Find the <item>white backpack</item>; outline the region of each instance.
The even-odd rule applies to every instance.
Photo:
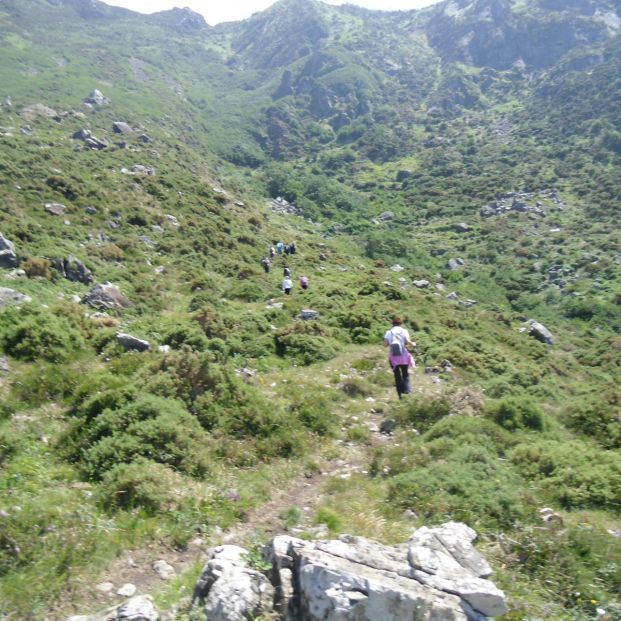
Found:
[[[404,346],[402,341],[400,337],[391,330],[391,336],[392,336],[390,344],[390,352],[392,356],[400,356],[404,354]]]

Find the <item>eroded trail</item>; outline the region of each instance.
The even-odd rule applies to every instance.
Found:
[[[100,574],[94,584],[85,582],[69,593],[57,611],[50,611],[49,621],[64,620],[71,614],[84,614],[121,604],[128,596],[117,594],[124,586],[133,585],[136,594],[155,596],[165,590],[174,590],[181,598],[190,596],[193,581],[210,548],[225,543],[251,548],[265,543],[274,535],[286,532],[294,535],[327,536],[326,526],[317,524],[317,511],[320,506],[330,506],[330,495],[327,491],[335,481],[347,481],[358,475],[367,475],[372,452],[376,447],[394,442],[393,436],[383,429],[397,398],[383,352],[379,347],[358,347],[324,364],[311,367],[294,367],[277,373],[257,374],[250,380],[270,399],[285,398],[288,387],[313,384],[343,394],[335,403],[333,414],[342,431],[340,439],[319,438],[310,465],[291,464],[291,474],[282,485],[270,488],[269,499],[247,512],[243,520],[224,530],[216,528],[207,536],[193,538],[185,548],[180,550],[155,542],[145,547],[127,551]],[[417,369],[413,378],[413,395],[439,395],[444,388],[441,382]],[[156,563],[172,568],[169,577],[154,569]],[[364,362],[353,366],[351,360]],[[377,381],[370,381],[372,375]]]

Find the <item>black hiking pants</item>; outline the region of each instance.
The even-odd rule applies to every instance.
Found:
[[[407,364],[402,365],[396,365],[393,367],[393,371],[395,379],[396,388],[398,396],[401,398],[402,394],[407,394],[411,392],[411,387],[409,375],[409,368]]]

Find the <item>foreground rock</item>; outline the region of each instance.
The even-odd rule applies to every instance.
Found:
[[[455,621],[478,620],[500,615],[507,611],[504,593],[488,580],[491,570],[488,564],[472,545],[477,533],[464,524],[451,522],[434,528],[419,528],[406,544],[390,547],[362,538],[345,535],[337,540],[310,542],[287,536],[277,536],[265,549],[265,557],[272,567],[268,570],[269,583],[263,580],[264,576],[249,568],[245,559],[246,551],[235,546],[223,546],[215,550],[195,589],[195,598],[203,603],[208,621],[241,621],[259,614],[269,615],[273,609],[283,621],[401,621],[406,619]],[[273,608],[269,601],[273,591]]]
[[[93,307],[99,309],[106,309],[127,308],[131,306],[131,302],[122,294],[118,288],[110,283],[95,285],[84,297],[83,301]]]
[[[274,590],[265,575],[249,567],[246,559],[247,551],[237,546],[223,545],[214,550],[210,560],[205,567],[195,588],[194,597],[202,603],[206,617],[209,621],[245,621],[272,609]]]

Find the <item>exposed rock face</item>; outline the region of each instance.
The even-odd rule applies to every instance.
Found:
[[[71,255],[67,258],[53,260],[53,266],[66,278],[75,282],[81,282],[85,284],[91,284],[94,280],[92,272],[80,261],[75,257]]]
[[[32,299],[28,296],[10,288],[0,287],[0,307],[7,305],[16,305],[28,302],[30,302]]]
[[[434,528],[420,528],[406,544],[390,547],[366,539],[344,535],[339,540],[309,542],[287,536],[276,536],[264,550],[264,556],[271,565],[268,576],[274,590],[274,608],[284,621],[402,621],[406,619],[449,621],[478,621],[507,612],[504,595],[489,579],[491,569],[485,560],[471,545],[477,534],[465,524],[450,522]],[[242,560],[245,551],[234,546],[223,546],[217,549],[196,586],[195,597],[209,601],[205,611],[210,621],[241,621],[250,610],[243,593],[254,592],[254,602],[258,601],[260,588],[249,588],[253,580],[243,572],[253,573]],[[269,608],[256,608],[266,612]]]
[[[18,262],[17,257],[14,250],[14,244],[6,238],[0,233],[0,268],[12,268],[16,267]]]
[[[26,107],[21,110],[21,116],[28,121],[33,121],[40,117],[40,118],[55,119],[53,120],[60,119],[57,111],[41,103],[37,103]]]
[[[271,609],[274,590],[265,576],[249,567],[245,558],[247,551],[237,546],[223,545],[214,550],[210,560],[205,567],[195,589],[194,598],[204,602],[204,611],[209,621],[245,621]]]
[[[101,309],[128,308],[132,303],[120,292],[118,288],[110,283],[105,284],[99,284],[93,287],[85,296],[83,301],[93,307]]]
[[[117,610],[116,621],[158,621],[159,615],[150,597],[144,596],[137,596],[130,599]]]

